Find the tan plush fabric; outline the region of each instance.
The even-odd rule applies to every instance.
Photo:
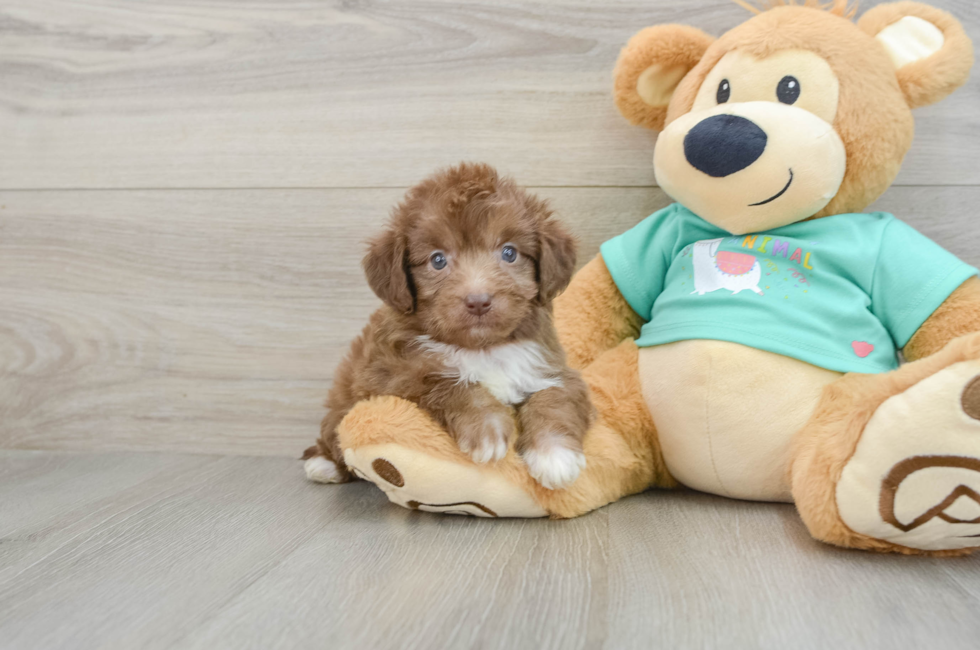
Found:
[[[772,101],[750,101],[743,103],[723,104],[702,111],[681,116],[670,124],[659,136],[654,156],[654,167],[658,183],[674,199],[707,221],[735,235],[766,231],[803,220],[815,214],[833,198],[845,176],[846,152],[843,143],[830,124],[808,111]],[[688,133],[705,118],[732,115],[744,118],[761,127],[768,136],[765,152],[752,164],[738,173],[719,178],[709,176],[687,163],[684,152]],[[782,188],[791,190],[784,199],[760,205],[756,203],[780,192]],[[773,81],[770,91],[775,87],[778,77]]]
[[[942,99],[966,82],[974,60],[972,43],[959,22],[950,13],[918,2],[895,2],[876,6],[866,12],[857,23],[858,27],[870,35],[875,36],[907,17],[919,18],[938,28],[942,35],[942,47],[933,54],[925,58],[913,61],[899,68],[895,73],[909,107],[914,108],[934,103]]]
[[[592,400],[598,412],[598,419],[585,438],[586,468],[577,481],[564,491],[551,492],[539,487],[536,493],[539,500],[556,516],[569,517],[580,515],[630,494],[642,491],[650,487],[674,487],[678,484],[667,471],[652,418],[641,391],[638,368],[638,349],[632,340],[627,340],[602,355],[582,372],[590,387]]]
[[[850,13],[839,1],[829,12],[810,6],[778,5],[731,30],[710,44],[703,56],[676,87],[665,116],[660,118],[660,108],[648,107],[636,93],[635,82],[642,71],[655,64],[665,67],[665,61],[675,62],[662,51],[661,44],[682,42],[686,62],[705,41],[692,37],[688,28],[678,25],[661,25],[638,32],[624,48],[614,73],[617,105],[629,121],[659,130],[690,110],[705,78],[725,54],[737,50],[762,58],[787,48],[814,51],[828,62],[841,82],[840,100],[834,124],[847,150],[847,172],[837,195],[817,216],[860,211],[879,197],[894,179],[913,138],[913,120],[909,109],[938,101],[965,82],[973,62],[972,45],[957,20],[945,12],[919,3],[905,2],[881,5],[870,10],[855,24],[848,17]],[[906,16],[916,16],[935,24],[944,34],[943,48],[931,56],[909,64],[896,71],[886,48],[873,37],[882,29]]]
[[[840,374],[780,355],[724,341],[688,340],[642,349],[640,353],[640,374],[643,391],[656,423],[662,450],[671,474],[686,486],[729,497],[765,501],[792,501],[789,481],[790,443],[795,433],[807,422],[820,398],[823,387],[837,379]]]
[[[681,25],[658,25],[639,31],[624,47],[617,62],[614,73],[614,99],[619,110],[631,123],[657,130],[663,129],[669,101],[677,84],[700,60],[713,39],[702,31],[692,27]],[[647,98],[655,94],[667,100],[653,105],[647,103],[637,87],[642,78]],[[658,74],[664,80],[658,84],[655,78]]]
[[[980,359],[957,362],[924,379],[905,391],[884,401],[868,422],[836,486],[836,504],[842,523],[853,531],[898,545],[925,551],[970,548],[977,546],[980,533],[980,422],[964,412],[960,401],[964,390],[980,373]]]
[[[530,518],[547,516],[548,512],[527,492],[503,474],[475,464],[443,459],[416,448],[393,442],[388,444],[362,445],[346,450],[344,461],[357,476],[375,483],[393,503],[409,509],[484,517],[511,517]]]
[[[978,330],[980,322],[980,278],[974,277],[964,282],[954,293],[949,296],[912,337],[903,350],[905,358],[910,361],[916,360],[935,353],[942,349],[948,342],[958,337]]]
[[[666,123],[689,111],[702,81],[726,52],[739,49],[761,58],[784,49],[804,49],[817,53],[829,63],[840,83],[839,102],[833,125],[844,145],[847,156],[847,168],[839,190],[818,216],[860,211],[880,196],[897,175],[903,157],[912,143],[913,120],[886,52],[874,39],[849,20],[817,9],[787,6],[764,12],[723,35],[709,48],[702,60],[680,84],[668,111]]]
[[[935,354],[882,375],[847,375],[827,388],[812,418],[794,439],[791,473],[793,497],[801,516],[814,538],[840,546],[912,554],[929,552],[877,539],[850,529],[841,519],[838,509],[837,486],[846,465],[853,456],[867,424],[885,400],[908,390],[921,381],[958,362],[980,359],[980,335],[974,334],[957,339]],[[947,550],[930,552],[939,555],[957,555],[968,551]]]
[[[601,256],[598,255],[578,272],[567,290],[557,298],[554,304],[554,320],[559,333],[560,342],[565,349],[569,365],[581,369],[594,361],[599,355],[628,338],[637,338],[643,320],[634,312],[618,290]]]

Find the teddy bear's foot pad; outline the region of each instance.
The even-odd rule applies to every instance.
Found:
[[[406,508],[434,512],[485,517],[514,517],[528,518],[548,516],[547,512],[526,492],[489,467],[480,467],[470,463],[456,463],[438,458],[395,444],[379,444],[345,450],[345,462],[356,475],[375,484],[385,492],[391,502]]]
[[[898,545],[921,550],[950,550],[980,546],[980,361],[965,361],[950,366],[885,401],[870,419],[852,457],[844,467],[836,492],[838,510],[844,523],[854,531]]]

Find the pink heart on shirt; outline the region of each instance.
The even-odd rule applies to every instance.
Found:
[[[863,341],[853,341],[851,345],[856,355],[861,358],[867,357],[874,349],[874,345]]]

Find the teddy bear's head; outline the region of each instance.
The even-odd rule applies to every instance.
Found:
[[[916,2],[900,2],[875,6],[854,23],[847,0],[835,0],[825,7],[812,0],[796,6],[791,0],[776,0],[765,12],[735,0],[758,14],[716,39],[688,25],[658,25],[641,30],[624,47],[615,70],[615,100],[621,112],[633,123],[660,131],[654,154],[656,180],[668,195],[711,223],[735,234],[770,229],[812,217],[860,211],[874,201],[893,181],[912,140],[914,127],[911,109],[938,101],[965,82],[973,62],[972,45],[959,23],[947,13]]]

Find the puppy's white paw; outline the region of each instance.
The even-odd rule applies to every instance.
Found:
[[[576,480],[586,464],[585,455],[580,451],[574,450],[559,444],[542,449],[532,448],[526,451],[522,455],[531,476],[542,486],[551,490],[561,489],[570,485]]]
[[[461,450],[465,453],[469,454],[476,463],[482,464],[503,459],[507,455],[509,436],[513,429],[513,420],[508,416],[497,414],[489,414],[484,421],[481,432],[477,435],[460,439],[459,444]]]
[[[470,452],[474,461],[481,464],[502,459],[506,456],[508,446],[506,440],[502,438],[495,440],[483,440],[475,449]]]
[[[342,482],[343,477],[336,464],[332,461],[322,456],[314,456],[305,461],[304,468],[307,478],[312,481],[320,483],[337,483]]]

